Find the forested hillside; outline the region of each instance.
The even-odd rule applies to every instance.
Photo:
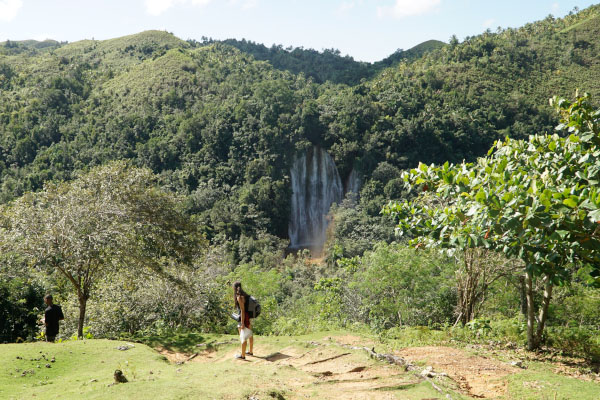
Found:
[[[336,49],[326,49],[321,52],[313,49],[295,48],[290,47],[285,48],[281,45],[274,45],[269,48],[262,44],[244,40],[228,39],[221,42],[236,48],[245,53],[252,55],[256,60],[269,62],[274,68],[291,72],[295,74],[303,73],[307,77],[311,77],[315,83],[323,83],[327,81],[352,85],[358,84],[363,79],[367,79],[373,76],[376,71],[369,63],[355,61],[351,56],[344,56]],[[216,41],[206,40],[203,44],[217,43]]]
[[[427,53],[447,46],[446,43],[436,40],[428,40],[413,47],[407,50],[400,49],[384,59],[374,63],[374,66],[381,68],[390,67],[402,61],[413,61],[422,57]]]
[[[319,51],[266,46],[243,40],[182,40],[164,31],[149,31],[110,40],[3,42],[0,46],[0,299],[6,318],[0,319],[0,341],[33,340],[40,335],[38,308],[44,291],[52,291],[65,310],[63,337],[144,337],[193,331],[234,332],[236,324],[231,318],[231,283],[239,280],[261,301],[263,313],[254,326],[257,334],[299,334],[335,328],[369,331],[386,340],[405,340],[403,346],[419,343],[498,343],[507,348],[551,346],[584,358],[584,362],[600,360],[598,271],[588,265],[598,260],[600,248],[597,147],[600,143],[600,8],[599,4],[561,19],[550,17],[527,25],[444,42],[430,41],[372,64],[356,62],[334,50]],[[290,248],[292,211],[307,203],[320,227],[322,254]],[[545,320],[534,333],[534,297]],[[414,241],[416,250],[394,234],[396,228]],[[560,121],[559,136],[531,136],[555,132]],[[311,190],[294,190],[308,181]],[[319,196],[333,201],[310,203]],[[554,107],[547,100],[556,95]]]
[[[267,61],[277,69],[289,71],[296,74],[302,73],[306,76],[311,78],[317,83],[323,83],[327,81],[335,83],[343,83],[349,85],[355,85],[366,79],[371,78],[383,69],[390,67],[402,61],[412,61],[418,59],[428,52],[438,49],[447,44],[434,40],[427,41],[407,50],[398,49],[395,53],[378,62],[371,64],[364,62],[358,62],[349,56],[342,56],[339,50],[333,49],[326,49],[320,52],[313,49],[295,48],[289,47],[284,49],[282,45],[274,45],[269,48],[262,44],[244,40],[228,39],[221,42],[237,48],[241,51],[252,55],[256,60]],[[202,43],[204,45],[217,42],[206,38]],[[192,41],[191,43],[197,46],[202,44]]]
[[[549,18],[517,29],[489,32],[426,53],[414,61],[404,61],[355,86],[319,82],[329,78],[311,79],[309,73],[298,75],[277,69],[290,69],[273,56],[265,63],[225,43],[190,44],[164,32],[152,31],[105,41],[88,40],[69,44],[50,42],[5,42],[0,48],[0,147],[0,197],[4,202],[31,190],[39,190],[45,181],[69,179],[74,170],[84,169],[115,159],[129,159],[162,175],[165,185],[189,197],[189,212],[200,215],[211,237],[220,234],[233,238],[262,231],[285,238],[290,190],[287,170],[295,153],[316,142],[330,151],[343,176],[356,166],[364,177],[365,200],[380,195],[397,170],[423,162],[461,161],[484,153],[495,139],[508,135],[517,138],[552,130],[556,120],[546,101],[553,94],[572,96],[576,88],[600,95],[598,51],[600,27],[599,7],[595,6],[560,20]],[[337,57],[341,68],[347,60],[330,51],[319,53],[299,52],[326,63]],[[241,42],[230,42],[257,55],[258,45]],[[389,170],[387,176],[370,178],[378,167]],[[346,71],[351,75],[358,64],[347,61]],[[391,185],[385,195],[397,195]],[[367,70],[377,67],[359,64]]]

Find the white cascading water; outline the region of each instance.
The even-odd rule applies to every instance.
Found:
[[[308,248],[317,252],[321,250],[325,241],[328,222],[327,215],[333,202],[338,203],[343,199],[344,192],[342,183],[334,161],[328,153],[319,147],[313,146],[302,157],[296,158],[291,169],[291,183],[293,191],[291,205],[291,216],[288,230],[291,249]]]
[[[352,192],[356,194],[358,194],[360,189],[361,182],[360,177],[356,169],[352,169],[346,181],[345,192],[347,193]]]

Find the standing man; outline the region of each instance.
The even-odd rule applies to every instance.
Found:
[[[45,311],[44,320],[44,324],[46,328],[46,332],[45,333],[47,342],[54,342],[56,337],[59,332],[59,321],[64,320],[64,316],[61,307],[57,305],[53,304],[53,296],[49,294],[44,297],[44,303],[48,306]]]

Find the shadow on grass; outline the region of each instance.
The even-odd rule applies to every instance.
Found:
[[[270,362],[273,362],[289,358],[291,358],[291,356],[281,353],[277,352],[264,357],[264,359]]]
[[[161,347],[174,352],[182,352],[189,353],[197,351],[197,344],[202,343],[206,341],[206,337],[199,333],[176,333],[174,332],[161,335],[154,335],[144,336],[136,338],[140,342],[154,348]]]

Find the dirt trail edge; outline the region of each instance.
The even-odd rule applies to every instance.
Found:
[[[517,368],[497,360],[469,354],[463,350],[441,346],[428,346],[426,347],[414,347],[402,349],[394,353],[410,362],[424,362],[435,371],[441,371],[458,384],[461,392],[473,397],[482,398],[492,398],[506,396],[508,382],[504,378],[519,371]]]
[[[457,394],[459,387],[446,374],[434,372],[430,370],[423,373],[422,369],[397,356],[377,353],[367,347],[359,347],[354,344],[376,345],[367,339],[358,337],[353,339],[348,336],[331,336],[320,339],[308,341],[289,339],[279,341],[275,338],[264,338],[259,347],[260,351],[242,361],[235,361],[234,356],[239,350],[237,344],[224,343],[220,346],[200,347],[193,353],[178,353],[163,349],[159,352],[175,364],[212,363],[234,363],[241,368],[251,368],[256,376],[276,368],[269,380],[276,383],[280,397],[287,400],[313,398],[321,398],[363,400],[396,399],[400,398],[421,399],[435,398],[449,400],[455,400],[461,397]],[[256,391],[243,398],[252,399],[270,398],[264,393],[264,389],[257,386]]]

